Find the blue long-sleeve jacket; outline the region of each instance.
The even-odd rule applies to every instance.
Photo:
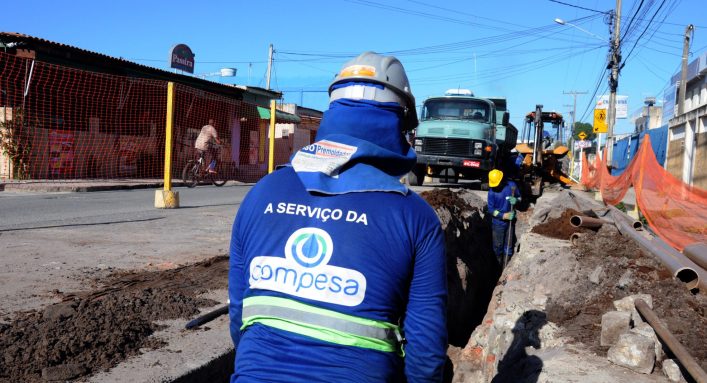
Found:
[[[508,180],[504,180],[502,185],[503,187],[496,191],[497,188],[493,188],[489,189],[487,197],[487,210],[489,214],[492,214],[492,224],[498,226],[507,226],[509,222],[502,219],[502,215],[511,211],[512,208],[510,203],[505,197],[513,196],[520,199],[520,191],[515,182]],[[496,216],[493,216],[493,212],[497,210],[500,213]]]
[[[237,352],[233,382],[395,382],[399,381],[422,382],[441,381],[447,345],[446,318],[446,267],[444,241],[438,218],[430,206],[415,193],[360,192],[326,196],[307,192],[292,168],[283,168],[264,178],[253,187],[240,206],[233,228],[230,252],[229,286],[231,333]],[[395,353],[335,344],[256,323],[241,330],[243,298],[262,295],[289,298],[310,305],[350,315],[402,325],[406,341],[404,358]],[[281,287],[276,283],[265,289],[253,279],[271,276],[261,265],[268,263],[286,265],[299,250],[292,243],[293,233],[302,228],[322,230],[331,241],[330,259],[325,257],[320,265],[335,274],[344,269],[351,279],[335,279],[333,275],[308,278],[292,273],[287,286]]]

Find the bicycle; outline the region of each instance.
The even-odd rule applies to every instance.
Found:
[[[183,169],[182,174],[182,180],[187,187],[192,188],[208,178],[213,185],[219,187],[224,185],[227,181],[224,175],[224,170],[218,160],[216,160],[216,164],[213,172],[209,171],[209,166],[205,162],[205,154],[203,151],[197,160],[189,160]]]

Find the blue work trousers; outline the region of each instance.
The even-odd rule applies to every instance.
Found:
[[[499,264],[499,265],[503,266],[503,260],[504,254],[508,254],[508,262],[513,254],[513,238],[508,242],[508,233],[511,227],[512,223],[510,223],[506,225],[492,225],[492,242],[493,250]]]

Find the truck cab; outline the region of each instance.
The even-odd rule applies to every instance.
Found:
[[[491,99],[475,97],[471,91],[454,89],[446,92],[444,96],[428,98],[423,104],[419,126],[416,129],[412,143],[417,156],[417,164],[409,176],[410,183],[414,185],[422,185],[425,176],[450,176],[457,182],[459,178],[485,180],[489,170],[494,168],[498,159],[499,148],[504,149],[507,136],[515,143],[517,134],[507,134],[505,125],[497,125],[498,112],[495,103]],[[498,99],[503,101],[502,122],[507,124],[508,114],[505,110],[505,99]],[[502,146],[498,143],[499,134]]]

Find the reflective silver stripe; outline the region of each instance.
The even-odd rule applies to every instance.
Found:
[[[294,309],[285,307],[269,305],[249,305],[243,307],[242,317],[247,318],[255,316],[260,316],[275,317],[327,328],[347,333],[358,336],[382,340],[396,346],[402,339],[398,332],[393,329],[389,329],[374,327],[352,322],[347,320]]]

